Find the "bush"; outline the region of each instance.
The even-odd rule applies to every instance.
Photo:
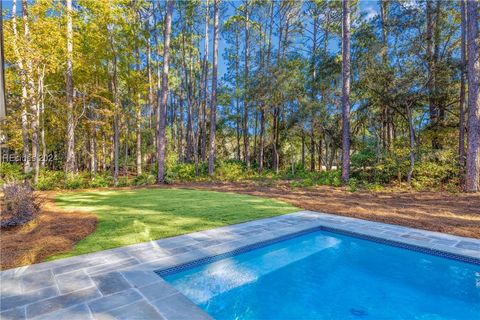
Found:
[[[354,178],[350,178],[348,182],[348,190],[351,192],[356,192],[358,188],[358,181]]]
[[[143,174],[136,176],[132,182],[133,185],[138,186],[143,186],[155,184],[156,181],[156,177],[152,174],[148,173],[143,173]]]
[[[1,221],[0,228],[7,228],[22,225],[31,220],[36,213],[38,212],[39,208],[35,195],[31,187],[27,183],[11,182],[13,183],[6,184],[3,189],[4,193],[4,206],[3,215],[8,218]]]
[[[101,173],[103,174],[98,174],[93,177],[90,182],[90,187],[94,188],[107,187],[112,186],[113,184],[113,178],[110,174],[106,173]]]
[[[118,178],[117,187],[124,187],[129,186],[129,181],[127,177],[120,177]]]
[[[236,181],[240,180],[245,177],[244,176],[244,164],[237,161],[227,161],[229,162],[218,163],[218,164],[215,169],[215,178],[225,181]]]
[[[451,181],[453,182],[459,175],[457,167],[453,163],[449,164],[430,161],[416,163],[413,174],[412,186],[417,190],[432,188],[440,188]]]
[[[23,173],[23,169],[21,165],[9,163],[4,162],[0,164],[0,181],[2,184],[5,183],[24,180],[27,176]]]
[[[74,189],[87,188],[89,185],[87,178],[86,180],[86,175],[83,173],[80,173],[76,174],[68,174],[65,181],[65,188],[68,189]]]
[[[166,175],[165,173],[164,179],[165,183],[170,184],[175,182],[178,181],[178,172],[170,170],[167,170]]]
[[[65,173],[62,171],[57,171],[41,169],[39,172],[39,176],[37,184],[34,186],[36,190],[46,190],[63,189],[65,185],[65,181],[66,177]]]

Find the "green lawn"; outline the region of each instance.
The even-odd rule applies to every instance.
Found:
[[[56,204],[64,210],[87,211],[97,215],[98,222],[96,231],[78,243],[72,251],[64,254],[54,256],[53,259],[103,250],[126,245],[208,229],[226,225],[298,211],[299,209],[281,201],[231,193],[182,189],[137,189],[133,190],[105,191],[95,191],[72,193],[64,193],[56,195]]]

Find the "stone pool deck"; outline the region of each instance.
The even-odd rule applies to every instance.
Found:
[[[315,228],[325,228],[396,243],[401,246],[413,246],[418,249],[432,250],[440,254],[454,255],[461,259],[480,263],[480,240],[345,217],[309,211],[301,211],[295,213],[218,228],[79,256],[2,271],[0,275],[1,296],[0,311],[0,319],[180,319],[210,319],[209,315],[204,312],[160,277],[153,271],[166,269],[201,259],[233,251],[247,246]]]

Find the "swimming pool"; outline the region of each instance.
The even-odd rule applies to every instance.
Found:
[[[240,254],[164,276],[165,280],[216,319],[478,319],[480,314],[480,266],[349,236],[321,230],[305,234]]]

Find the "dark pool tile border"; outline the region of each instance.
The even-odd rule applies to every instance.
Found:
[[[203,265],[207,264],[244,253],[273,244],[317,231],[326,231],[339,234],[400,248],[422,253],[477,265],[480,265],[480,259],[475,258],[443,251],[431,248],[427,248],[420,246],[375,236],[368,235],[356,232],[350,231],[324,226],[318,226],[311,228],[280,236],[275,238],[244,246],[231,251],[199,259],[167,268],[153,271],[161,277],[163,277],[177,273]]]

